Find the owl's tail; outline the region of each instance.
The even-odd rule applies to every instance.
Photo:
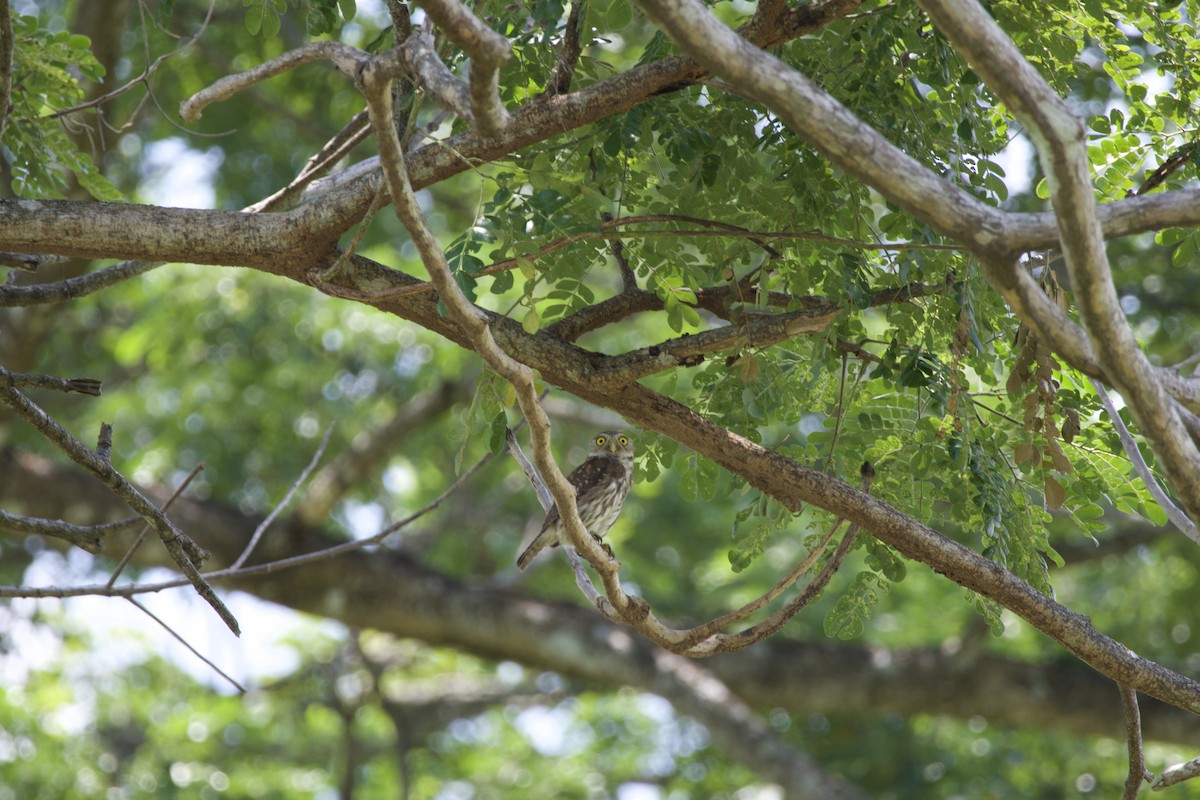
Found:
[[[519,556],[516,563],[519,570],[525,570],[529,564],[546,546],[556,542],[553,530],[548,528],[542,530],[529,545]]]

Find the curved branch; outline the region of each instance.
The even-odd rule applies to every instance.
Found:
[[[470,56],[469,87],[471,113],[468,117],[484,137],[492,137],[502,132],[512,120],[499,97],[499,68],[512,57],[512,49],[508,40],[488,27],[464,5],[455,0],[418,0],[421,6],[452,42]]]
[[[201,90],[180,105],[180,115],[185,121],[194,122],[200,119],[204,108],[213,103],[226,100],[251,86],[307,63],[322,60],[329,60],[344,74],[353,77],[362,59],[366,54],[356,48],[331,40],[321,40],[307,43],[245,72],[224,76],[211,85]]]

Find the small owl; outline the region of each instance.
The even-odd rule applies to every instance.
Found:
[[[598,541],[609,531],[619,515],[632,483],[634,446],[631,437],[622,431],[607,431],[597,435],[592,442],[585,461],[568,475],[567,479],[575,490],[578,511],[586,530]],[[536,555],[547,546],[555,547],[565,540],[565,533],[557,505],[550,508],[538,534],[517,560],[518,569],[524,570]]]

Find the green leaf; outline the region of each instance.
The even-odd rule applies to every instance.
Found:
[[[523,330],[528,334],[532,335],[537,333],[540,328],[540,320],[536,308],[530,308],[523,317],[521,322]]]
[[[263,32],[267,38],[273,38],[279,35],[281,27],[281,17],[277,14],[264,10],[262,21]]]
[[[244,18],[245,25],[248,32],[252,35],[257,35],[262,28],[264,10],[261,4],[247,8]]]
[[[890,584],[873,572],[860,572],[846,593],[837,602],[824,619],[824,631],[827,636],[843,639],[851,639],[862,635],[865,629],[865,623],[879,600],[881,594],[890,590]]]
[[[494,294],[501,294],[511,289],[514,284],[514,277],[511,271],[496,272],[492,277],[491,292]]]
[[[608,30],[619,32],[626,28],[632,22],[632,2],[629,0],[613,0],[610,4],[606,15],[605,24]]]
[[[490,425],[489,448],[492,455],[497,455],[503,451],[505,447],[506,434],[508,427],[506,414],[502,409],[493,418]]]

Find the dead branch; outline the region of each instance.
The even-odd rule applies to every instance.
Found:
[[[7,370],[0,367],[0,401],[14,411],[52,443],[99,479],[153,527],[174,561],[196,590],[213,608],[236,635],[240,630],[236,619],[200,574],[197,567],[209,554],[200,547],[157,508],[105,459],[85,446],[9,383]]]
[[[145,525],[112,572],[106,586],[111,588],[143,542],[151,529],[149,525]],[[163,504],[162,509],[165,513],[173,503],[186,489],[199,472],[206,468],[204,463],[199,463],[189,472]]]
[[[1152,791],[1160,791],[1183,782],[1200,776],[1200,757],[1169,768],[1159,775],[1152,784]]]
[[[257,546],[262,537],[278,515],[290,502],[301,485],[307,480],[322,456],[328,444],[334,425],[332,421],[328,426],[312,458],[283,497],[255,530],[245,548],[235,561],[231,564],[230,569],[237,570],[244,564]]]
[[[66,379],[48,375],[27,373],[14,373],[10,372],[0,375],[8,381],[9,386],[19,389],[39,389],[57,391],[67,393],[78,393],[93,396],[101,396],[101,381],[89,378],[80,378]]]
[[[93,554],[101,552],[103,548],[103,538],[97,526],[76,525],[59,520],[53,520],[24,516],[0,510],[0,527],[25,533],[47,536],[60,539]],[[140,518],[133,518],[132,522],[128,519],[123,527],[127,527],[138,522]]]

